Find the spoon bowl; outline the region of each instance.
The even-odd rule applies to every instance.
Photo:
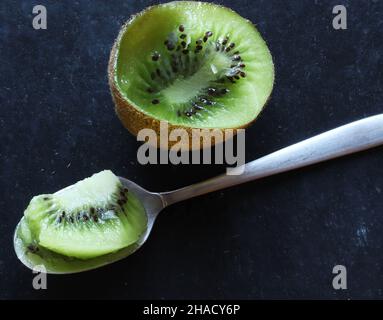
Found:
[[[84,260],[72,258],[66,258],[61,255],[53,253],[48,250],[40,249],[38,254],[30,253],[23,244],[21,239],[17,236],[21,221],[17,226],[13,237],[15,252],[18,258],[26,267],[32,270],[44,270],[44,272],[51,274],[66,274],[82,272],[98,268],[120,260],[130,255],[139,249],[145,243],[149,236],[155,221],[159,213],[164,207],[164,203],[160,194],[149,192],[135,183],[125,178],[119,177],[124,187],[134,194],[144,206],[147,217],[147,226],[144,232],[135,243],[125,248],[113,253],[90,259]]]

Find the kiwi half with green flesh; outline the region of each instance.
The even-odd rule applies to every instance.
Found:
[[[111,52],[108,72],[110,85],[118,116],[126,127],[135,135],[143,128],[151,128],[159,132],[160,121],[168,121],[170,129],[185,128],[189,133],[192,128],[223,130],[229,128],[236,129],[246,127],[256,119],[266,103],[272,91],[274,80],[274,67],[271,54],[265,42],[253,24],[230,9],[215,4],[189,1],[177,1],[150,7],[134,16],[122,27]]]
[[[123,187],[119,179],[110,170],[105,170],[53,194],[35,196],[25,211],[24,216],[18,227],[17,235],[25,249],[27,254],[31,254],[46,260],[57,260],[61,257],[63,261],[71,261],[101,258],[133,245],[145,231],[147,224],[147,218],[144,208],[136,196]]]

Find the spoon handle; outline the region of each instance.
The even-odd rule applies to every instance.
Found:
[[[195,184],[173,191],[161,193],[162,198],[165,205],[169,205],[180,201],[204,194],[265,177],[299,168],[331,159],[372,148],[383,144],[383,113],[353,122],[318,135],[282,149],[246,164],[242,175],[228,175],[224,174],[210,179],[200,183]]]

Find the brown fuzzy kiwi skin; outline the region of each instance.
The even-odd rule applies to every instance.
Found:
[[[148,10],[149,10],[153,7],[152,5],[139,13],[131,16],[129,20],[123,25],[112,47],[109,59],[108,68],[108,80],[112,97],[115,107],[115,111],[118,117],[126,129],[136,137],[141,129],[151,129],[155,131],[157,135],[157,142],[156,147],[167,148],[169,149],[178,142],[168,140],[168,146],[164,146],[160,145],[160,126],[161,120],[156,119],[135,108],[127,99],[125,99],[119,90],[116,82],[117,50],[119,44],[124,34],[127,27],[134,21],[136,17],[143,14]],[[202,142],[202,139],[198,145],[192,144],[192,129],[207,129],[211,133],[214,131],[221,131],[223,139],[212,139],[212,146],[216,144],[221,143],[232,137],[232,135],[224,133],[226,129],[233,129],[233,135],[236,135],[238,129],[244,129],[253,124],[257,119],[271,99],[271,91],[269,97],[256,117],[251,121],[239,127],[231,128],[205,128],[189,127],[178,125],[174,125],[168,122],[168,132],[177,129],[183,129],[187,132],[188,138],[188,144],[186,145],[182,144],[181,150],[185,151],[190,150],[197,150],[206,147]],[[233,10],[218,4],[214,4],[232,12]],[[274,67],[274,78],[273,87],[275,83],[275,64]],[[250,23],[255,27],[249,20],[246,20]]]

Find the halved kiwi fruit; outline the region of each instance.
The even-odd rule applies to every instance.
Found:
[[[39,255],[43,258],[56,259],[61,256],[67,263],[70,259],[85,260],[106,256],[128,247],[136,242],[146,229],[147,221],[145,210],[136,196],[123,187],[119,179],[110,170],[105,170],[53,194],[45,194],[34,197],[25,211],[24,216],[18,227],[17,234],[27,254]]]
[[[111,52],[108,72],[110,85],[118,116],[126,127],[136,136],[141,129],[148,128],[155,129],[159,136],[160,121],[167,121],[170,129],[185,128],[189,133],[192,128],[219,130],[244,128],[255,120],[265,105],[272,91],[274,80],[274,66],[269,49],[253,24],[228,8],[210,3],[190,1],[176,1],[150,7],[134,16],[122,27]]]

